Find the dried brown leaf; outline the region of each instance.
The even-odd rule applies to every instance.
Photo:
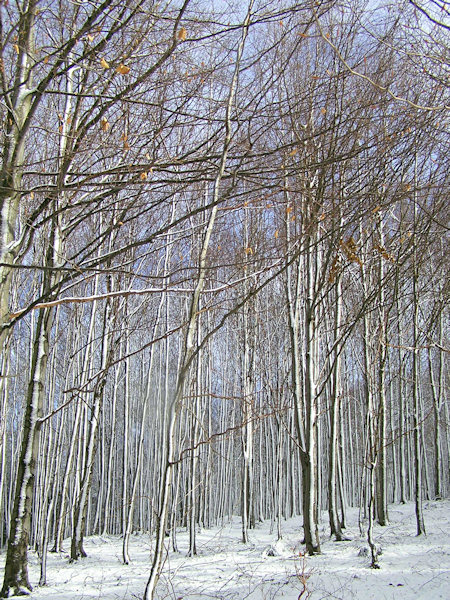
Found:
[[[110,127],[110,123],[108,121],[104,116],[101,120],[100,125],[101,129],[103,132],[107,132],[108,131]]]
[[[186,28],[182,27],[178,30],[177,35],[177,37],[179,41],[185,41],[187,37],[187,32]]]
[[[129,73],[130,71],[130,67],[127,66],[122,63],[116,68],[116,72],[122,75],[125,75]]]

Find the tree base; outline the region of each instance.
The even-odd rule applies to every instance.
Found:
[[[29,596],[30,596],[32,590],[23,586],[13,587],[15,586],[12,587],[7,589],[3,588],[0,593],[0,598],[20,597]],[[14,590],[12,594],[11,590]]]

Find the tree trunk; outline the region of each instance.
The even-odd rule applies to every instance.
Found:
[[[417,531],[417,536],[425,534],[425,527],[423,514],[422,497],[422,469],[420,435],[421,431],[419,383],[420,372],[419,341],[419,308],[418,285],[419,273],[416,254],[417,250],[416,228],[417,226],[417,204],[415,201],[414,206],[414,238],[413,261],[413,301],[412,305],[413,313],[413,350],[412,357],[413,415],[414,461],[415,483],[415,507]],[[416,168],[417,166],[417,156],[416,158]]]
[[[387,417],[386,403],[385,372],[387,356],[387,318],[385,304],[385,278],[383,250],[384,246],[384,233],[381,212],[378,212],[379,251],[378,256],[378,347],[378,414],[377,419],[378,441],[376,483],[377,501],[376,506],[378,523],[383,526],[388,525],[387,492],[387,444],[386,439]]]
[[[158,512],[156,538],[154,554],[149,578],[146,585],[143,600],[153,600],[162,567],[164,555],[164,540],[168,516],[170,494],[175,456],[175,441],[174,436],[176,423],[181,409],[182,399],[185,385],[196,350],[194,343],[200,304],[200,298],[204,285],[206,274],[206,260],[209,246],[217,214],[220,188],[225,169],[232,136],[231,117],[239,75],[240,63],[247,35],[254,0],[250,0],[247,15],[243,24],[243,30],[237,53],[234,72],[227,102],[225,121],[225,138],[219,168],[214,184],[213,205],[204,237],[199,260],[198,277],[191,301],[185,341],[183,351],[182,362],[179,369],[175,391],[169,410],[165,465],[162,473],[160,503]]]
[[[336,541],[341,541],[345,538],[342,533],[337,511],[337,500],[336,485],[337,479],[336,466],[339,455],[337,451],[337,445],[339,426],[339,420],[341,393],[341,371],[340,367],[341,359],[341,349],[337,341],[341,333],[342,290],[340,274],[338,275],[335,291],[334,342],[336,346],[334,353],[333,374],[332,379],[331,390],[329,456],[328,489],[329,519],[331,534],[335,536]]]
[[[243,323],[244,349],[244,356],[242,368],[243,388],[242,415],[243,422],[242,437],[243,460],[242,473],[242,497],[241,501],[242,511],[242,539],[243,543],[248,543],[248,529],[252,527],[253,513],[253,493],[254,489],[253,474],[253,447],[254,443],[253,436],[253,410],[252,357],[253,353],[250,348],[249,339],[249,308],[248,302],[244,308]]]
[[[76,560],[80,557],[85,557],[86,555],[83,545],[86,528],[86,522],[88,506],[88,499],[91,486],[94,464],[98,441],[98,427],[100,414],[103,402],[104,390],[106,384],[108,367],[111,357],[112,335],[111,331],[113,327],[111,315],[111,307],[109,301],[105,308],[103,335],[102,359],[100,368],[101,374],[100,379],[97,383],[93,396],[93,404],[91,408],[91,416],[87,432],[87,445],[82,467],[82,474],[79,495],[75,502],[72,532],[71,549],[70,556],[72,561]]]
[[[27,548],[31,532],[31,524],[32,506],[36,471],[40,442],[41,419],[42,415],[49,348],[49,340],[54,317],[54,308],[41,308],[36,321],[30,371],[27,390],[20,457],[17,472],[16,483],[5,567],[4,581],[0,597],[7,597],[12,589],[17,594],[26,593],[31,587],[28,576],[27,557]],[[61,251],[61,240],[59,234],[57,216],[51,219],[49,240],[44,263],[49,268],[44,272],[41,290],[43,296],[58,282],[58,275],[53,275],[53,268],[59,259]]]

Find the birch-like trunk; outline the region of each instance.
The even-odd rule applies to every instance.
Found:
[[[17,222],[22,189],[23,167],[28,129],[26,123],[30,112],[33,93],[32,69],[34,64],[35,22],[38,0],[24,1],[19,10],[23,10],[17,33],[18,37],[17,42],[18,53],[15,69],[15,77],[13,91],[5,94],[6,101],[5,130],[0,177],[0,264],[0,349],[2,349],[9,332],[10,295],[13,271],[11,267],[25,240],[17,238]]]
[[[28,576],[27,551],[31,530],[31,519],[33,494],[40,440],[41,419],[43,410],[45,382],[49,349],[49,341],[54,315],[54,308],[45,308],[40,310],[35,322],[34,341],[32,351],[31,366],[26,396],[20,456],[17,472],[14,499],[8,543],[3,586],[0,592],[0,597],[8,598],[12,589],[15,594],[26,594],[31,588]],[[57,220],[54,216],[51,223],[51,230],[48,248],[46,254],[46,266],[50,268],[44,272],[41,292],[45,295],[55,282],[52,269],[61,252],[61,241],[59,236]]]

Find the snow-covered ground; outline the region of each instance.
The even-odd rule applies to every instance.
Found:
[[[240,524],[238,519],[221,527],[198,532],[198,557],[186,558],[188,538],[185,532],[178,532],[179,553],[168,553],[164,571],[158,589],[158,598],[176,600],[236,599],[265,600],[280,598],[291,600],[319,599],[404,600],[432,600],[450,598],[450,501],[425,502],[424,511],[427,535],[417,538],[415,532],[414,505],[391,505],[390,510],[390,526],[375,528],[376,540],[382,549],[379,570],[369,569],[369,557],[365,555],[366,542],[360,537],[356,510],[349,510],[349,526],[345,532],[351,541],[337,543],[328,539],[325,513],[322,534],[322,555],[311,558],[301,556],[301,518],[283,521],[283,539],[276,542],[276,527],[271,534],[270,523],[263,523],[251,532],[251,543],[245,546],[240,542]],[[135,600],[141,598],[147,578],[151,547],[148,536],[132,536],[130,548],[132,564],[125,566],[121,563],[121,539],[113,537],[90,537],[85,544],[89,556],[75,564],[69,564],[67,555],[48,555],[48,585],[42,588],[36,587],[32,595],[34,599],[63,600]],[[30,573],[33,584],[39,579],[39,563],[36,555],[30,554]],[[2,554],[0,561],[2,567],[5,558]]]

